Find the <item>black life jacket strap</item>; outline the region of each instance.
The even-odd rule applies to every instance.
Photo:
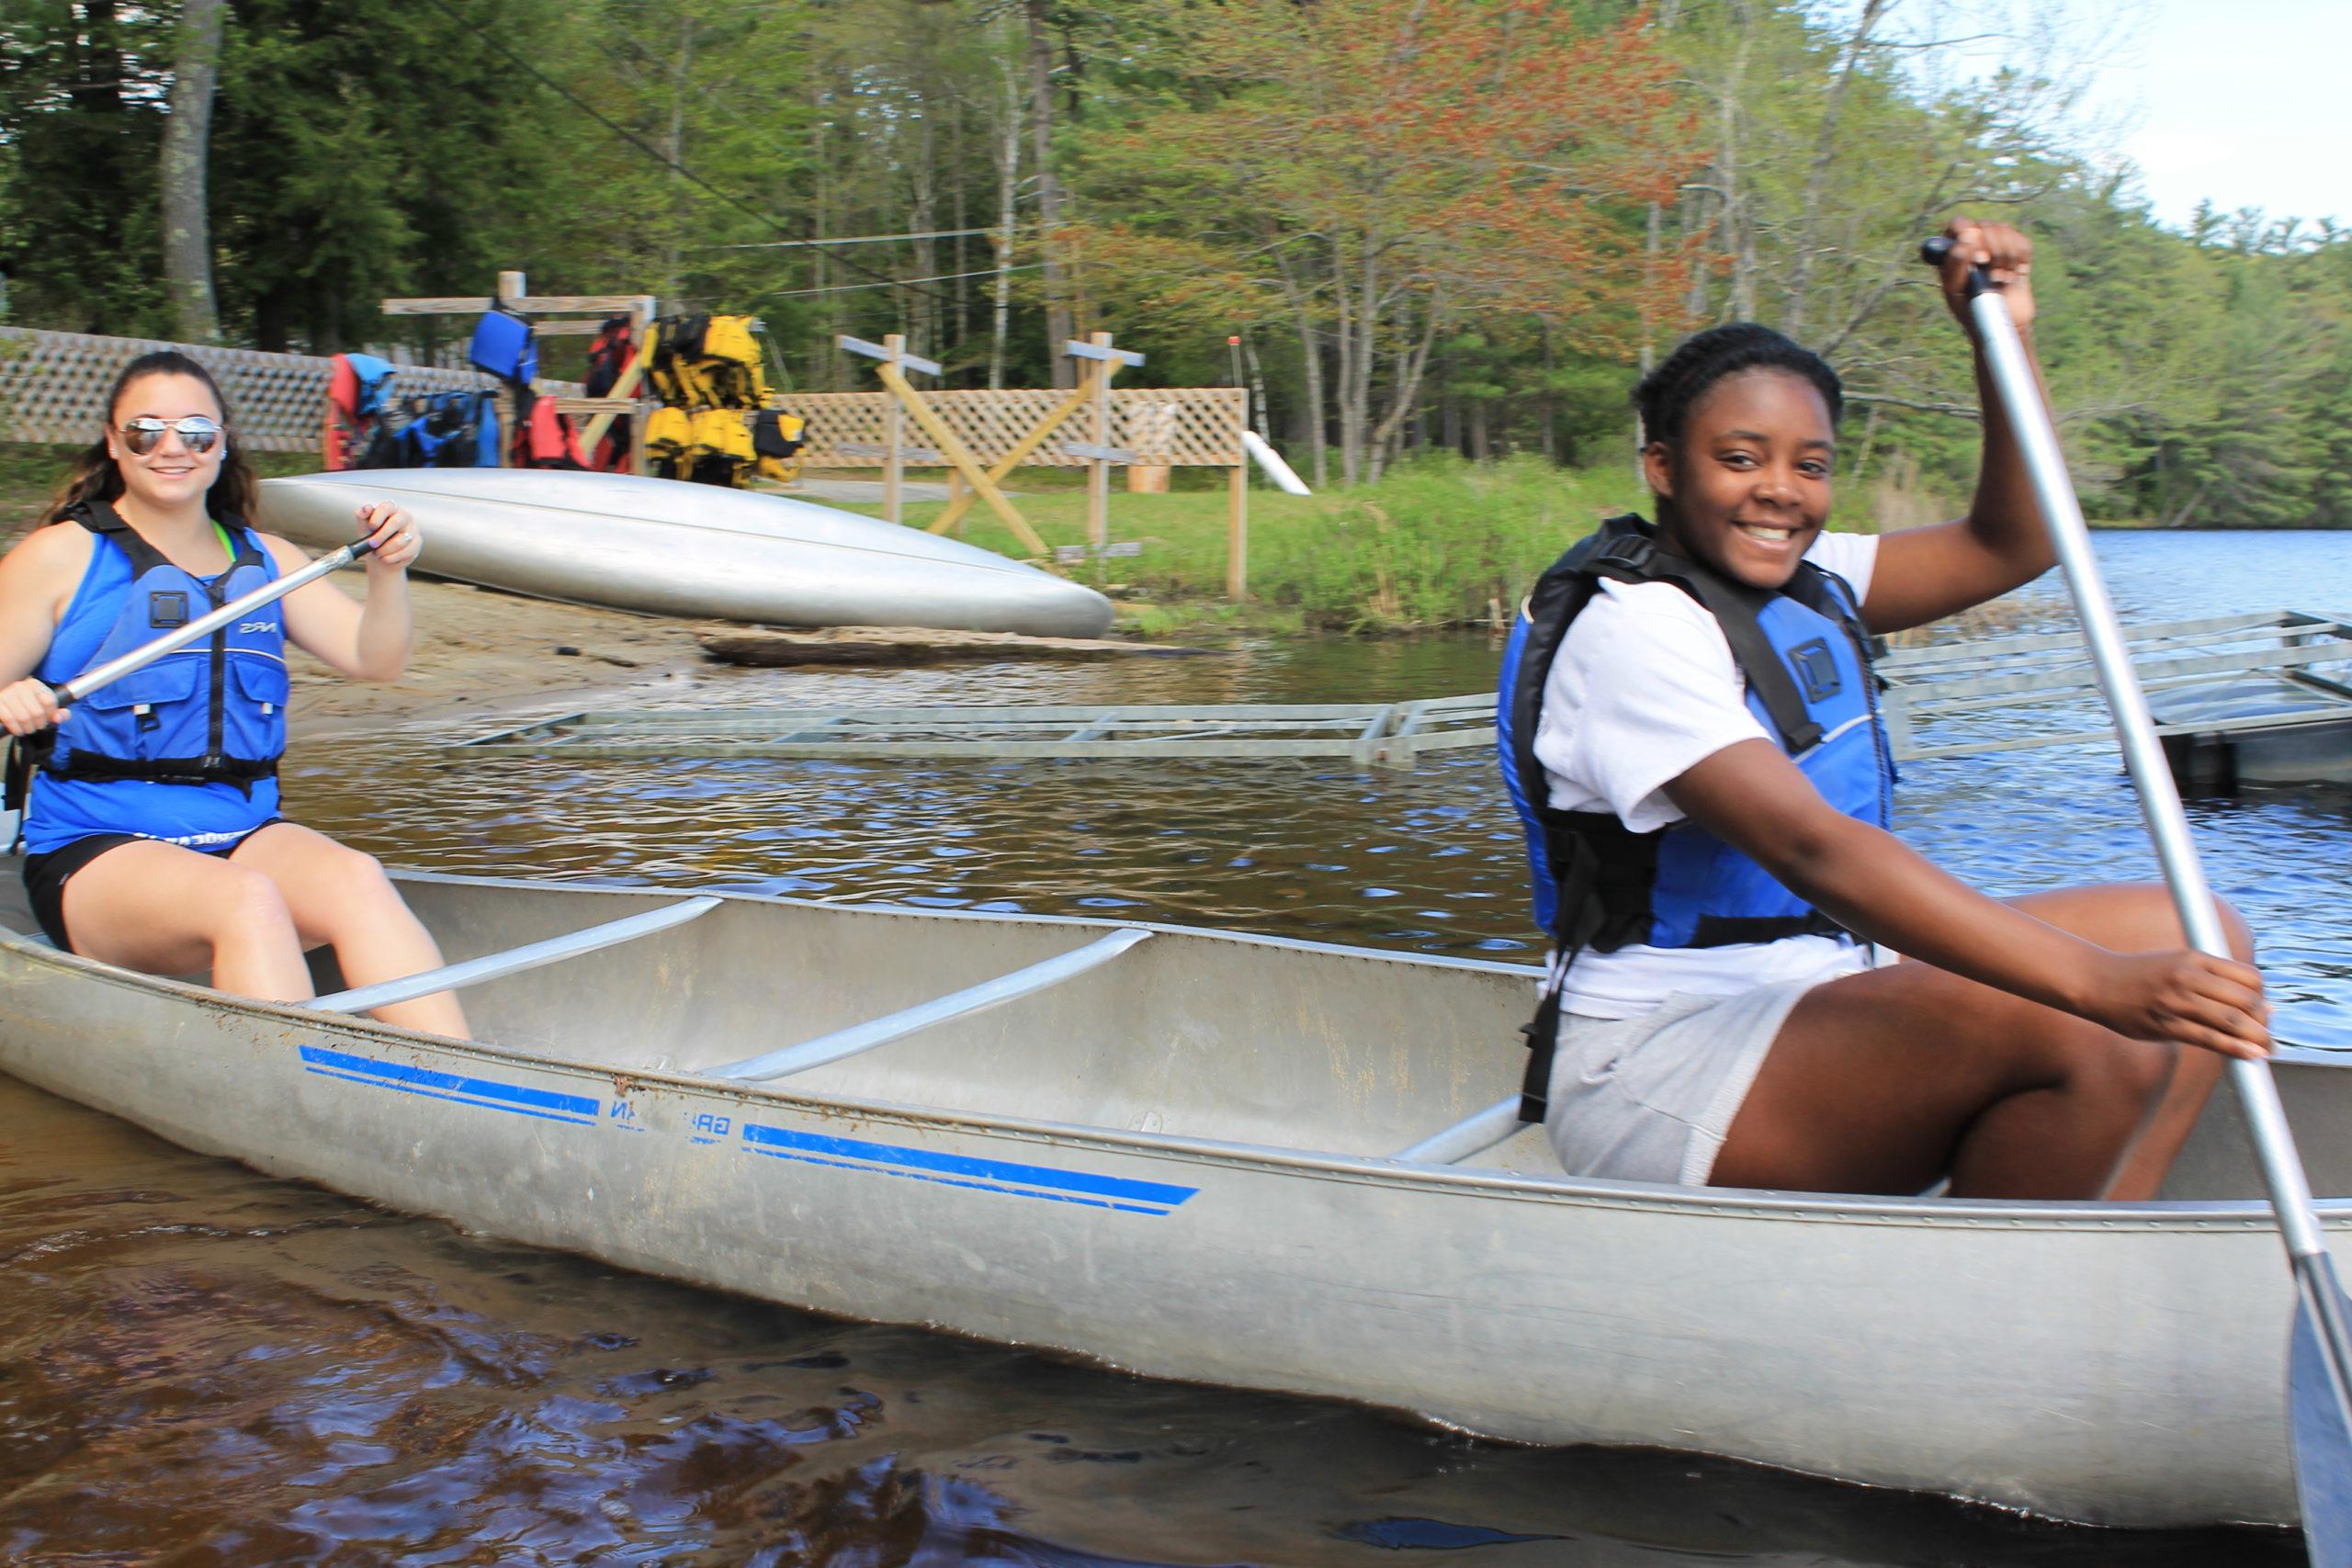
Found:
[[[1530,1054],[1520,1090],[1519,1117],[1521,1122],[1541,1123],[1547,1111],[1551,1075],[1562,1012],[1566,976],[1575,953],[1556,951],[1535,1014],[1521,1029]]]
[[[1792,756],[1804,753],[1821,742],[1824,730],[1814,721],[1784,662],[1763,631],[1758,617],[1768,598],[1735,585],[1702,569],[1677,574],[1721,626],[1740,670],[1764,705]]]
[[[249,792],[252,781],[277,776],[280,765],[277,758],[250,759],[220,755],[158,759],[124,759],[71,750],[63,762],[45,761],[42,771],[59,779],[102,783],[130,781],[196,784],[222,782],[238,784]]]
[[[16,853],[22,850],[24,840],[24,811],[28,799],[30,778],[33,770],[44,762],[54,747],[55,730],[49,729],[28,737],[11,737],[4,764],[0,764],[0,809],[17,814],[16,829],[7,852]]]

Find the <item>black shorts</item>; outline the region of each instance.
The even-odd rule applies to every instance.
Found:
[[[74,952],[65,926],[62,908],[64,885],[74,874],[102,854],[123,844],[142,841],[139,834],[100,833],[79,838],[54,851],[25,856],[22,864],[22,877],[32,911],[42,931],[60,950]],[[232,854],[252,835],[284,819],[274,817],[227,844],[195,852],[224,858]]]

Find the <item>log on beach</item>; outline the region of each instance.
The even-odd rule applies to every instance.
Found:
[[[1211,650],[1128,640],[1033,637],[1009,633],[876,626],[781,628],[713,625],[696,628],[695,635],[706,660],[740,665],[775,666],[838,664],[907,665],[1020,659],[1079,661],[1139,655],[1191,655]]]

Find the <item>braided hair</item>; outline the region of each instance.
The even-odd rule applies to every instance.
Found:
[[[1834,429],[1842,412],[1842,387],[1837,373],[1818,355],[1774,330],[1757,323],[1737,322],[1703,330],[1686,339],[1638,385],[1634,394],[1645,442],[1674,441],[1681,435],[1689,412],[1718,380],[1749,370],[1768,369],[1792,375],[1811,384],[1825,400]]]
[[[164,349],[141,355],[123,367],[109,389],[104,403],[106,424],[110,427],[124,394],[134,382],[151,376],[177,375],[190,378],[207,387],[221,413],[223,451],[220,468],[206,497],[207,513],[215,519],[252,520],[258,499],[258,480],[236,440],[228,402],[214,377],[197,360],[175,350]],[[104,430],[95,443],[76,455],[67,474],[40,517],[42,525],[61,522],[82,504],[117,501],[126,491],[119,465],[109,453]]]

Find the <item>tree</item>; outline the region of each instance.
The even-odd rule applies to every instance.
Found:
[[[1637,20],[1596,28],[1558,0],[1239,0],[1200,17],[1192,43],[1203,86],[1198,101],[1143,115],[1106,152],[1099,184],[1141,184],[1191,231],[1148,231],[1147,274],[1189,246],[1199,272],[1248,277],[1282,307],[1300,340],[1310,400],[1319,403],[1327,365],[1344,479],[1374,479],[1399,448],[1442,332],[1475,315],[1520,314],[1542,320],[1579,348],[1625,355],[1644,316],[1671,311],[1680,259],[1649,257],[1634,218],[1644,202],[1668,194],[1689,162],[1666,60],[1651,48]],[[1082,283],[1090,296],[1122,288],[1132,248],[1112,241],[1088,249],[1105,277]]]
[[[219,338],[219,321],[213,288],[207,202],[207,175],[212,105],[223,31],[225,0],[183,0],[166,121],[163,131],[158,180],[161,191],[164,267],[176,322],[175,336],[184,342],[209,343]]]

